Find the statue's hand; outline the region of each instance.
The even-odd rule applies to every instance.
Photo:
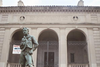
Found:
[[[30,50],[29,53],[31,56],[33,54],[33,50]]]
[[[33,48],[33,50],[34,52],[36,48]]]
[[[20,43],[20,47],[22,50],[25,46],[25,43],[23,42]]]

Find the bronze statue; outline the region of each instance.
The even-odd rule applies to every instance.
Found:
[[[39,44],[38,43],[34,37],[30,35],[29,34],[29,30],[28,29],[24,27],[23,30],[24,37],[22,39],[20,45],[21,50],[20,59],[19,61],[21,65],[21,67],[30,66],[28,67],[33,67],[34,65],[32,57],[33,51],[35,51]]]

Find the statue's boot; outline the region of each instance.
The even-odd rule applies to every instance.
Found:
[[[29,64],[29,67],[33,67],[33,65]]]

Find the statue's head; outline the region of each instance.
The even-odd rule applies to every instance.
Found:
[[[25,35],[29,34],[29,29],[25,27],[23,29],[23,34]]]

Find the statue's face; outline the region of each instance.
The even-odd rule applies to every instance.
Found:
[[[26,29],[24,29],[23,32],[24,35],[27,35],[28,34],[28,30]]]

